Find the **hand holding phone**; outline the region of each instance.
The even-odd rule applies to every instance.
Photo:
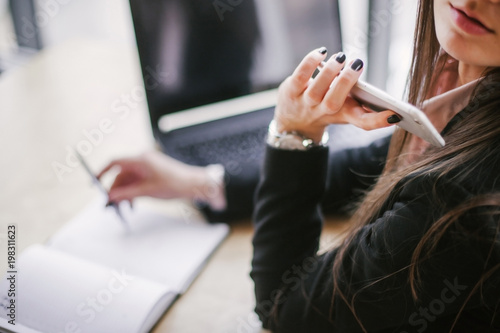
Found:
[[[445,141],[430,121],[423,111],[408,103],[396,99],[385,92],[365,82],[359,80],[351,90],[351,97],[370,109],[378,112],[386,110],[391,110],[395,112],[400,116],[401,121],[396,125],[425,140],[435,146],[440,147],[445,146]]]

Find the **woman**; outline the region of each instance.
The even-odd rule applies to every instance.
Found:
[[[283,332],[500,332],[500,322],[500,141],[500,0],[420,0],[414,51],[409,82],[409,101],[423,108],[447,142],[444,148],[431,147],[422,140],[400,129],[393,135],[384,171],[360,204],[353,217],[353,227],[341,245],[322,255],[316,255],[322,223],[318,207],[325,188],[328,149],[320,144],[326,126],[333,123],[351,123],[366,129],[384,127],[398,120],[391,111],[373,113],[365,110],[347,95],[361,74],[362,64],[359,60],[346,64],[342,54],[334,55],[313,80],[310,76],[326,57],[323,49],[311,52],[280,88],[278,105],[275,114],[275,133],[269,136],[265,162],[256,200],[253,268],[251,274],[255,283],[256,311],[267,328]],[[304,150],[276,148],[287,133],[312,139],[315,144]]]

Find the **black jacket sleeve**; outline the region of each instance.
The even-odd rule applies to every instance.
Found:
[[[345,149],[329,153],[328,160],[325,194],[322,200],[321,206],[323,213],[337,213],[345,208],[351,203],[359,198],[368,188],[374,184],[378,176],[381,174],[384,167],[391,137],[391,135],[377,140],[365,147]]]
[[[324,193],[327,171],[328,149],[319,148],[304,152],[279,150],[268,147],[260,182],[256,194],[254,249],[251,276],[255,283],[256,311],[263,322],[263,326],[279,332],[363,332],[363,327],[369,332],[396,332],[409,331],[443,332],[449,330],[463,303],[483,272],[485,253],[466,238],[457,244],[455,239],[443,239],[447,246],[440,250],[426,264],[420,282],[425,291],[417,301],[413,300],[408,280],[408,268],[415,247],[432,223],[443,213],[436,205],[428,191],[436,184],[436,178],[428,177],[413,181],[408,180],[396,189],[381,216],[357,232],[341,263],[339,288],[349,301],[333,294],[332,265],[338,253],[334,250],[322,255],[317,254],[322,225],[319,203]],[[454,193],[454,198],[465,198],[470,194],[456,183],[441,181],[437,186],[444,193]],[[474,321],[484,299],[473,298],[468,301],[463,318]],[[498,300],[498,290],[491,297]],[[357,310],[354,315],[351,306]]]
[[[329,164],[326,181],[327,185],[322,207],[323,211],[327,213],[336,213],[342,210],[373,184],[377,176],[381,173],[384,166],[391,135],[375,141],[367,147],[345,149],[328,154]],[[239,166],[237,170],[226,170],[225,181],[225,188],[227,207],[225,211],[214,211],[204,204],[199,206],[209,221],[231,221],[250,217],[253,213],[254,203],[254,193],[259,179],[261,160]]]

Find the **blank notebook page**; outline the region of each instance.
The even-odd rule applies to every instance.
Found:
[[[210,255],[217,247],[227,234],[229,229],[226,224],[209,224],[203,221],[190,221],[179,218],[168,217],[137,207],[133,210],[122,210],[129,226],[128,230],[112,208],[105,208],[103,201],[97,201],[63,227],[49,242],[49,246],[75,256],[89,260],[117,270],[124,269],[130,274],[168,285],[173,290],[179,293],[183,293],[197,275]]]

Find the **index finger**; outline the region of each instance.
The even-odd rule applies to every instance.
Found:
[[[122,164],[122,160],[113,160],[103,169],[95,176],[99,179],[107,172],[112,168],[116,166],[121,166]]]
[[[328,50],[324,47],[311,51],[308,55],[307,54],[304,58],[294,71],[289,80],[289,87],[291,94],[298,96],[307,88],[307,85],[317,67],[318,67],[325,58]]]
[[[324,99],[325,106],[327,106],[331,111],[335,112],[339,111],[344,104],[347,97],[350,91],[360,77],[364,65],[362,59],[356,59],[347,66],[344,69],[334,80]]]

